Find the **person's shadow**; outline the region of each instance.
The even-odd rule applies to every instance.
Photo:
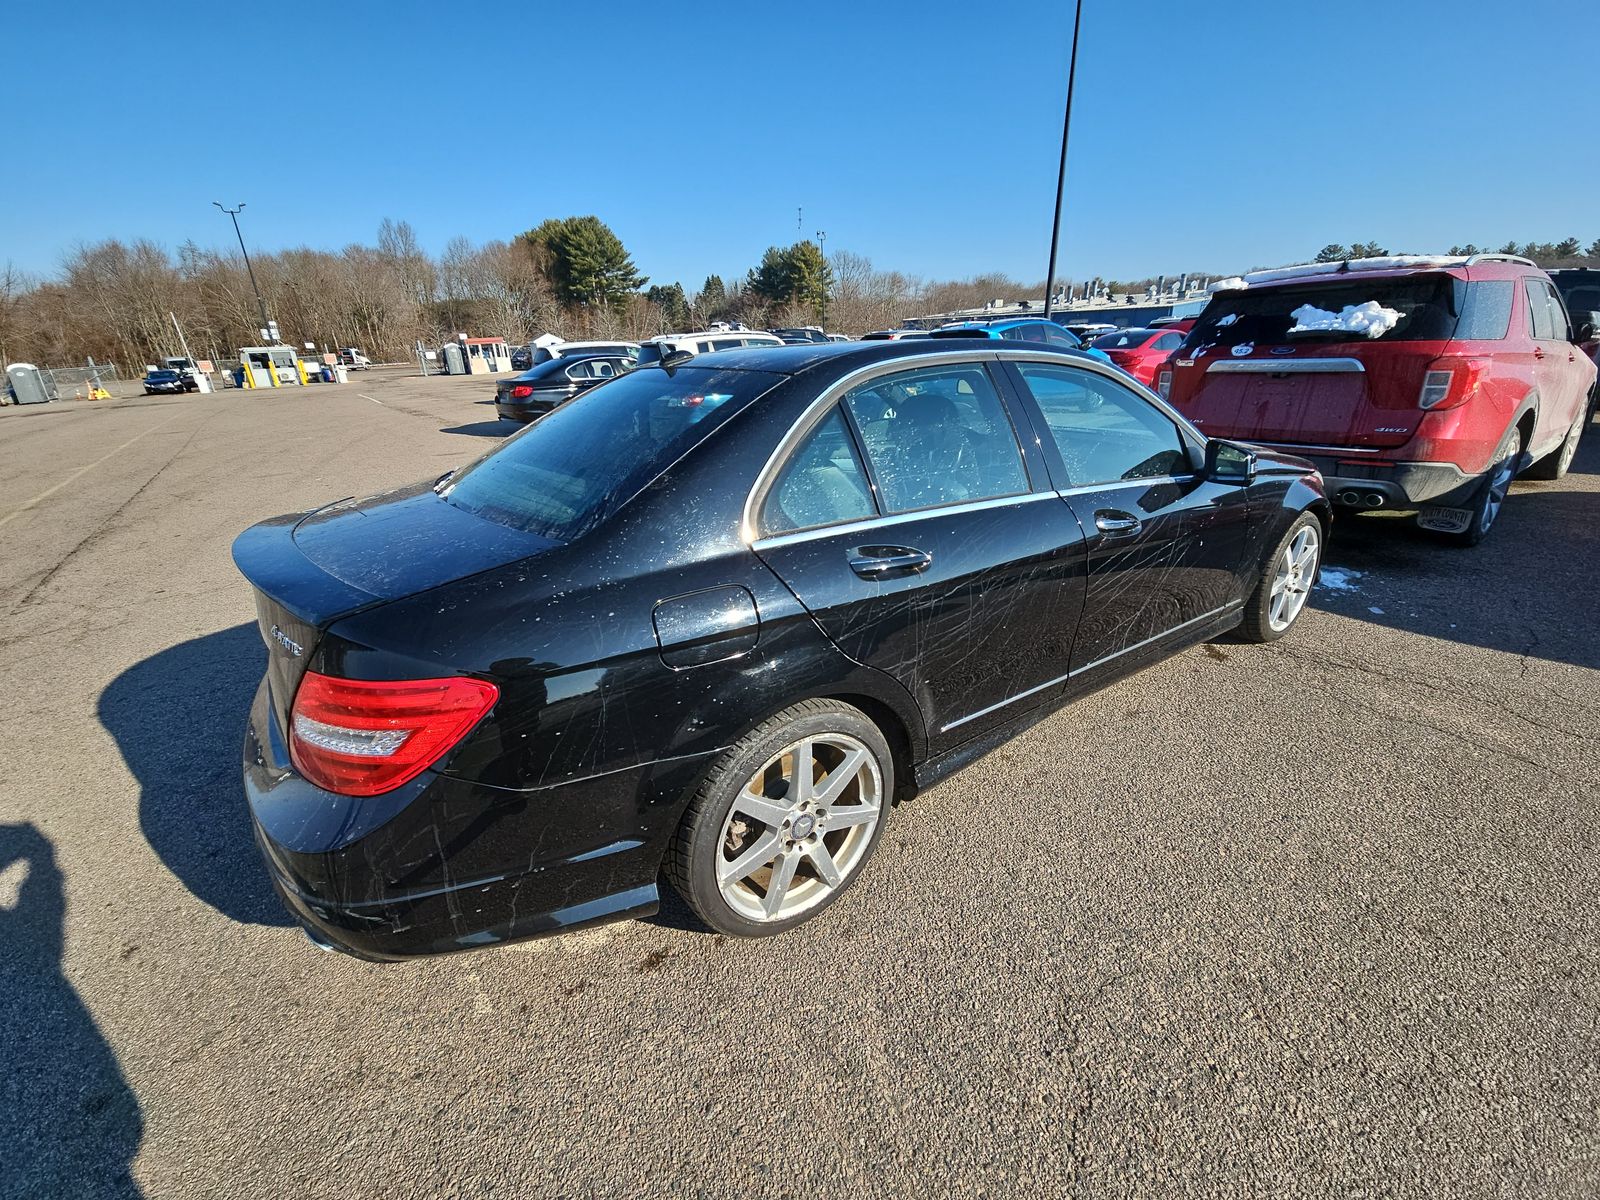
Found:
[[[254,624],[243,624],[174,646],[134,665],[109,684],[98,701],[98,717],[117,742],[126,764],[140,785],[139,819],[143,834],[160,859],[195,896],[234,921],[270,925],[292,924],[274,892],[256,849],[241,780],[241,747],[250,704],[265,667],[265,648]]]
[[[141,1196],[128,1171],[144,1132],[141,1111],[112,1051],[62,970],[64,887],[51,844],[32,824],[0,824],[0,1064],[0,1106],[5,1128],[0,1137],[0,1193],[11,1196],[92,1198]]]

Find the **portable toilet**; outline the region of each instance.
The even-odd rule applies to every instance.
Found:
[[[6,368],[6,376],[16,404],[44,403],[58,398],[52,380],[31,363],[15,363]]]
[[[461,346],[454,342],[444,343],[441,351],[445,373],[452,376],[466,374],[467,369]]]

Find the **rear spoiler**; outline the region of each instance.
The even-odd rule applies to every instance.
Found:
[[[292,533],[305,514],[294,514],[266,520],[245,530],[233,541],[232,556],[237,568],[256,589],[309,624],[320,628],[339,617],[377,603],[382,599],[333,577],[312,563],[295,545]]]

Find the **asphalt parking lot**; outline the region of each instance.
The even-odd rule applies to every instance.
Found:
[[[242,722],[264,660],[248,590],[227,554],[234,534],[261,518],[438,474],[488,449],[499,434],[484,379],[430,379],[373,370],[348,385],[0,410],[0,605],[0,1063],[0,1194],[35,1197],[496,1196],[1594,1196],[1600,1189],[1600,531],[1600,431],[1561,484],[1518,484],[1497,531],[1478,551],[1445,550],[1390,518],[1341,522],[1313,608],[1286,643],[1201,646],[1062,712],[896,812],[868,874],[823,921],[776,939],[741,943],[703,932],[673,899],[656,919],[441,960],[383,967],[317,951],[278,908],[251,843],[235,766]]]

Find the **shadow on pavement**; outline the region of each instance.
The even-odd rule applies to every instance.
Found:
[[[112,1051],[62,969],[64,883],[51,844],[32,824],[0,824],[0,1063],[0,1112],[4,1113],[5,1132],[0,1137],[0,1193],[21,1197],[136,1197],[141,1194],[127,1170],[142,1140],[143,1115]]]
[[[1495,527],[1478,547],[1454,547],[1417,528],[1410,518],[1378,515],[1338,519],[1324,562],[1324,581],[1313,596],[1316,606],[1349,617],[1456,642],[1590,668],[1600,668],[1600,640],[1594,633],[1600,618],[1600,520],[1600,493],[1589,489],[1600,470],[1600,429],[1590,428],[1567,480],[1554,483],[1515,483]],[[1339,591],[1327,585],[1330,567],[1353,573],[1351,590]]]
[[[445,433],[489,437],[506,437],[518,427],[509,422],[498,420],[477,422],[442,428],[440,431]]]
[[[232,919],[245,923],[290,925],[256,851],[240,777],[240,757],[244,726],[254,693],[264,671],[265,651],[255,625],[243,624],[172,647],[137,664],[116,678],[99,697],[98,716],[115,741],[141,789],[139,810],[141,830],[160,859],[195,896]]]

